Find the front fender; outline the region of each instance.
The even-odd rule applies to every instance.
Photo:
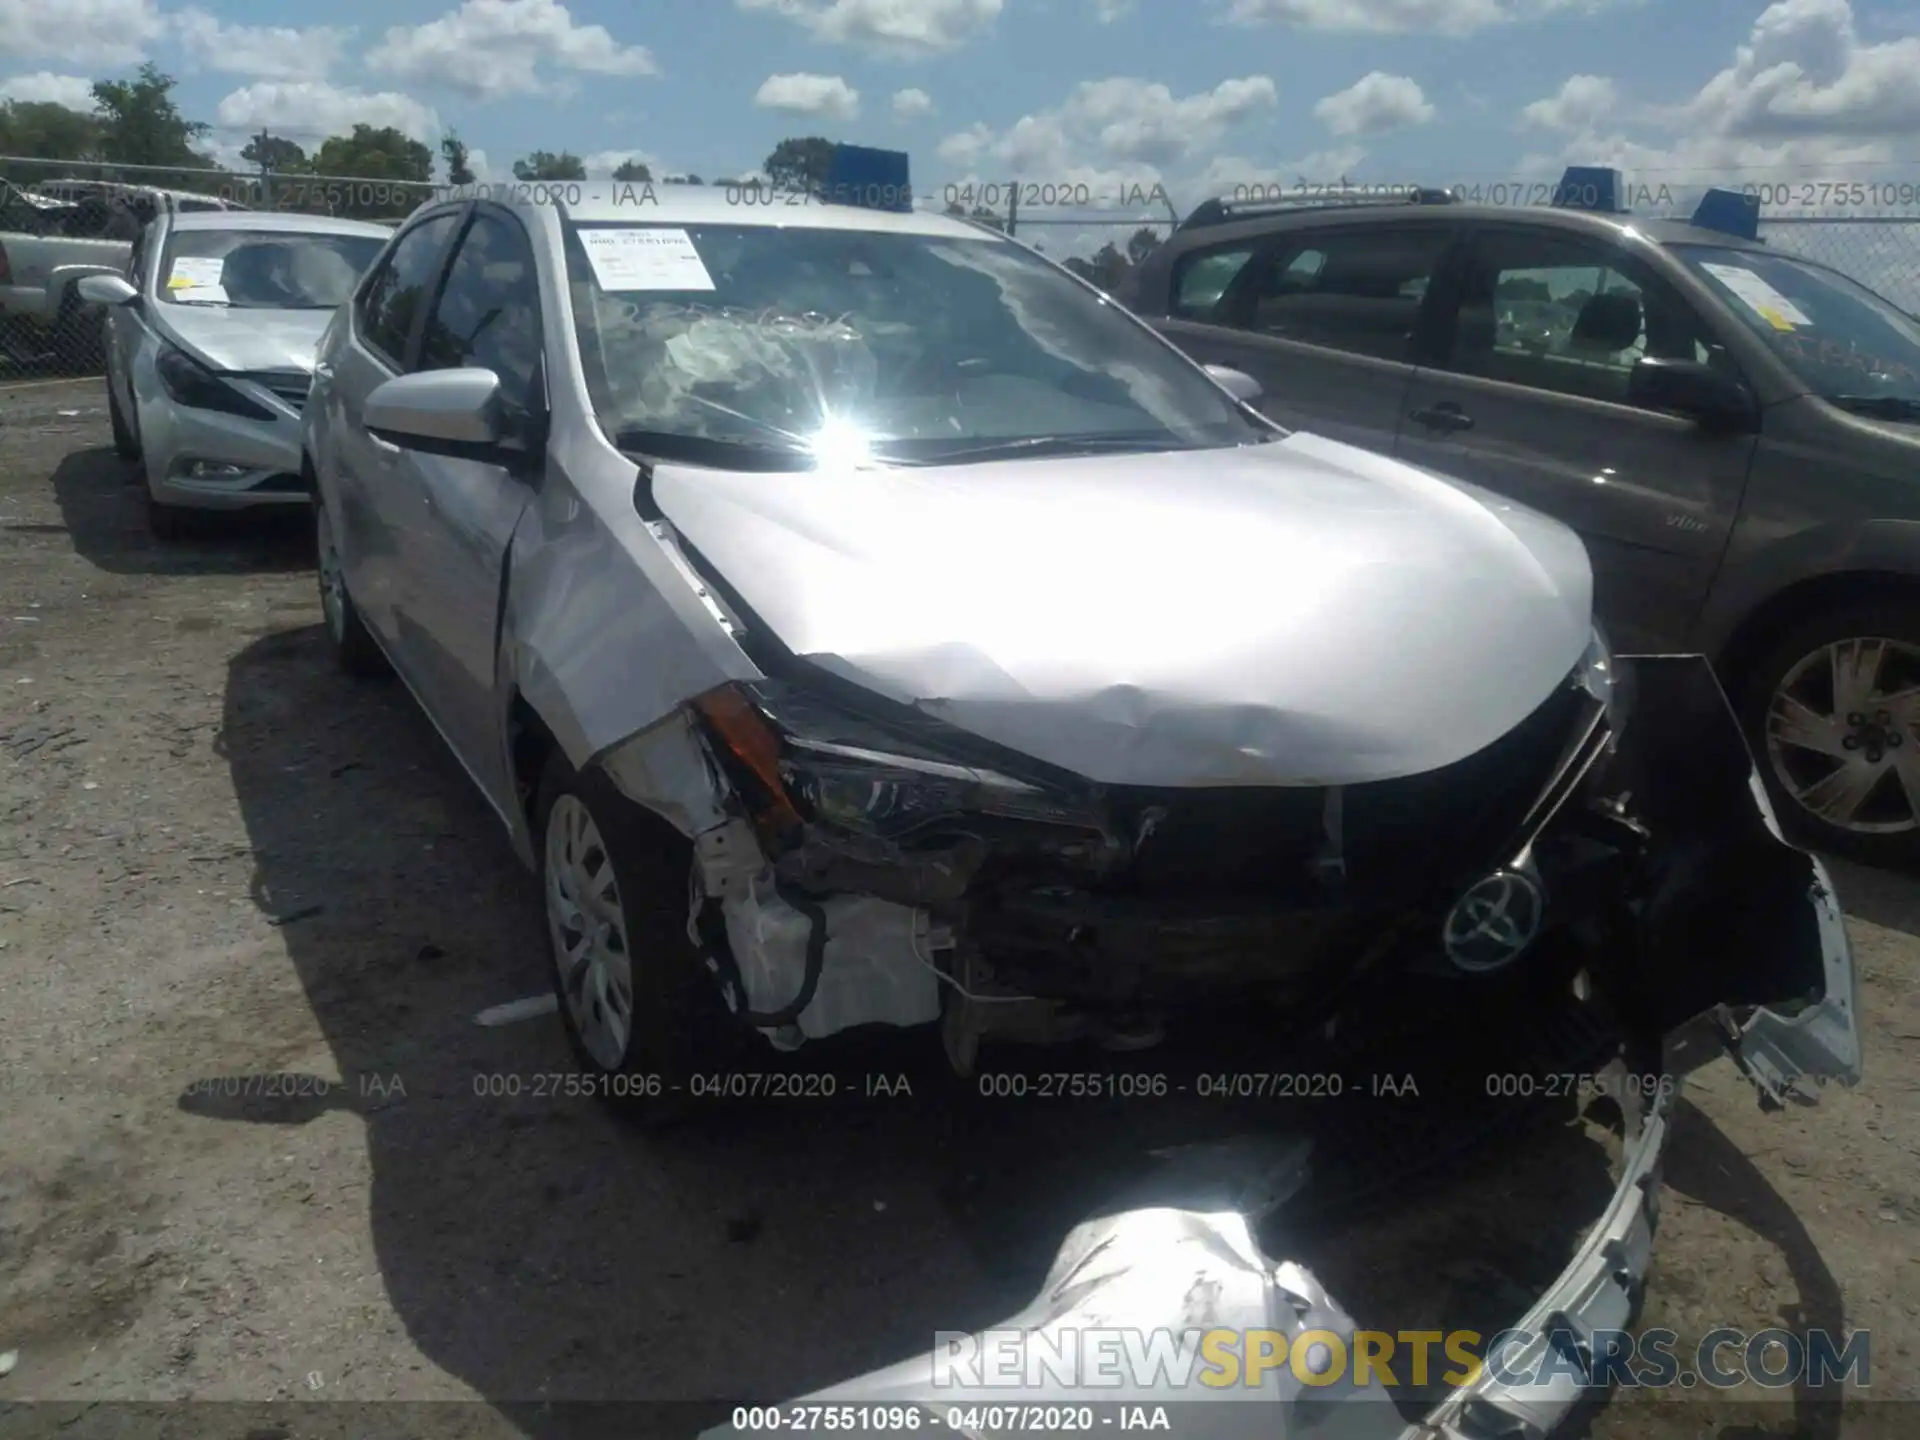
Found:
[[[1920,520],[1871,519],[1810,527],[1799,530],[1725,568],[1695,623],[1694,648],[1711,657],[1722,657],[1746,617],[1798,584],[1843,574],[1888,573],[1920,578]]]

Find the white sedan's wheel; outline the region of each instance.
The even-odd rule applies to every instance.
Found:
[[[624,1067],[633,1033],[633,975],[626,921],[610,854],[591,813],[578,797],[566,793],[557,798],[548,818],[545,843],[546,903],[549,934],[561,998],[579,1040],[599,1068],[613,1073]]]

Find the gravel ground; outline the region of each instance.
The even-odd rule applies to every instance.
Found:
[[[664,1137],[635,1134],[588,1101],[535,1091],[568,1064],[554,1019],[483,1028],[478,1011],[545,990],[537,907],[492,818],[399,687],[352,684],[326,666],[303,526],[244,517],[167,547],[148,539],[128,469],[111,453],[98,381],[0,388],[0,1269],[0,1352],[18,1352],[0,1400],[54,1402],[0,1413],[0,1424],[77,1435],[80,1419],[137,1416],[148,1434],[187,1411],[134,1412],[128,1401],[489,1402],[405,1411],[408,1434],[561,1434],[573,1401],[778,1400],[923,1348],[933,1331],[985,1324],[1025,1304],[1062,1231],[1155,1140],[1206,1123],[1175,1107],[959,1106],[939,1099],[919,1049],[861,1051],[861,1073],[907,1074],[914,1096],[772,1105]],[[1600,1437],[1908,1434],[1920,1324],[1920,1114],[1915,1105],[1920,886],[1906,878],[1840,869],[1866,999],[1867,1084],[1770,1117],[1723,1060],[1696,1075],[1681,1106],[1643,1323],[1697,1337],[1720,1325],[1872,1330],[1872,1404],[1809,1393],[1634,1392],[1580,1413],[1570,1433]],[[1610,1137],[1569,1125],[1496,1153],[1396,1210],[1287,1241],[1366,1324],[1496,1324],[1518,1311],[1604,1199]],[[240,1404],[194,1410],[183,1434],[375,1434],[399,1409],[313,1406],[269,1418]],[[710,1406],[620,1428],[686,1432],[722,1413]]]

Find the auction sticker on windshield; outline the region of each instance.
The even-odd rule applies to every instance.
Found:
[[[167,285],[168,290],[184,300],[224,300],[226,296],[222,283],[224,261],[217,257],[177,257],[174,262]]]
[[[583,229],[580,233],[584,249],[599,286],[606,291],[711,291],[716,287],[687,231],[679,228],[622,227]]]
[[[1755,271],[1746,268],[1719,264],[1703,263],[1702,267],[1757,314],[1776,329],[1789,331],[1798,325],[1811,325],[1813,320]]]

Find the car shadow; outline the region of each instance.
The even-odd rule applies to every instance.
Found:
[[[566,1402],[698,1401],[677,1429],[689,1433],[741,1402],[785,1399],[928,1350],[935,1332],[994,1324],[1030,1302],[1068,1229],[1156,1168],[1152,1147],[1296,1126],[1296,1113],[1269,1100],[1256,1120],[1212,1101],[990,1099],[948,1077],[938,1044],[922,1033],[850,1038],[801,1051],[808,1074],[831,1077],[835,1096],[707,1108],[671,1131],[640,1132],[570,1086],[571,1066],[556,1017],[483,1025],[482,1011],[549,991],[535,889],[512,855],[499,824],[398,682],[352,682],[332,667],[319,626],[262,637],[230,660],[221,743],[254,857],[253,900],[277,927],[337,1074],[282,1074],[265,1051],[208,1071],[179,1099],[182,1110],[215,1119],[294,1126],[343,1108],[365,1120],[372,1242],[390,1302],[420,1352],[536,1435],[570,1434]],[[1510,1300],[1512,1247],[1481,1205],[1476,1226],[1427,1232],[1435,1245],[1483,1245],[1489,1261],[1438,1275],[1440,1309],[1475,1294]],[[1539,1247],[1565,1255],[1607,1188],[1588,1184],[1579,1203],[1537,1205]],[[1539,1152],[1567,1190],[1591,1170],[1549,1148]],[[1336,1264],[1340,1237],[1301,1233],[1300,1250]],[[1408,1248],[1409,1268],[1432,1249]]]
[[[284,572],[310,567],[313,562],[312,522],[305,506],[225,512],[190,512],[188,533],[176,540],[160,540],[147,529],[143,491],[139,470],[109,447],[71,451],[62,456],[51,478],[62,521],[78,554],[103,571],[116,574],[149,575]]]

